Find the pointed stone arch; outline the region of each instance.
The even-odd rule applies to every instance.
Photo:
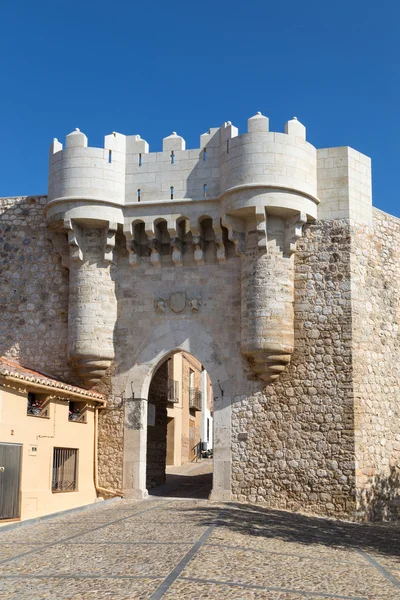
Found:
[[[212,500],[231,500],[231,381],[223,363],[223,355],[213,338],[196,322],[185,320],[166,323],[154,330],[138,350],[134,358],[134,363],[129,372],[125,393],[124,454],[123,486],[125,497],[142,498],[147,497],[146,480],[147,410],[149,389],[152,378],[157,369],[168,357],[176,352],[183,351],[190,353],[200,361],[209,374],[214,390],[214,463],[213,486],[211,496]]]

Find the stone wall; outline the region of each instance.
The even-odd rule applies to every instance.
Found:
[[[295,257],[295,348],[290,365],[275,383],[266,387],[263,392],[247,397],[235,398],[232,409],[233,496],[236,500],[267,503],[271,507],[348,517],[355,509],[354,426],[351,352],[351,337],[352,333],[350,287],[350,229],[347,221],[323,221],[306,227]]]
[[[372,230],[366,227],[354,227],[352,231],[352,283],[354,388],[358,517],[366,520],[400,518],[400,355],[399,334],[400,312],[400,220],[374,208]]]
[[[155,425],[149,425],[147,429],[147,478],[146,487],[150,489],[165,482],[166,456],[167,420],[168,375],[168,363],[166,360],[159,368],[154,375],[149,390],[148,402],[155,405]]]
[[[115,367],[113,364],[108,370],[100,383],[96,385],[96,390],[104,394],[107,399],[107,405],[105,409],[99,410],[98,433],[98,478],[100,487],[112,490],[121,490],[123,486],[123,453],[124,431],[124,411],[126,399],[113,393],[112,379],[115,372]]]
[[[205,265],[197,265],[194,259],[192,244],[187,244],[188,248],[184,248],[183,267],[174,267],[170,254],[161,256],[161,268],[153,267],[149,257],[142,257],[140,267],[132,268],[128,260],[128,253],[118,239],[115,250],[120,252],[116,290],[118,305],[118,313],[114,336],[117,370],[114,382],[118,394],[123,393],[127,384],[129,371],[143,348],[149,345],[166,328],[171,330],[170,344],[165,350],[165,356],[175,349],[176,336],[186,323],[192,323],[200,327],[204,335],[215,341],[215,353],[209,356],[209,363],[214,369],[223,368],[227,370],[237,391],[247,389],[248,385],[240,349],[240,257],[228,257],[227,263],[218,264],[215,257],[215,248],[205,249]],[[176,292],[186,295],[186,304],[181,312],[175,313],[169,305],[170,295]],[[199,299],[199,308],[195,312],[190,305],[190,300],[193,296]],[[158,311],[157,302],[160,297],[164,299],[164,312]],[[260,387],[252,382],[251,389]],[[206,367],[209,373],[213,369]]]
[[[62,267],[60,258],[56,253],[50,240],[43,214],[43,208],[47,200],[44,196],[28,197],[0,198],[0,355],[6,355],[19,361],[26,367],[45,372],[71,383],[79,383],[67,363],[68,271]]]

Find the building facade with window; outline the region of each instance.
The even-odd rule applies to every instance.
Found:
[[[173,355],[168,362],[168,379],[169,377],[167,416],[167,465],[178,466],[196,460],[200,455],[202,450],[212,450],[212,423],[213,393],[210,378],[198,360],[188,353],[182,352]]]
[[[0,525],[13,520],[24,520],[92,503],[97,499],[95,475],[96,411],[105,405],[102,394],[66,384],[36,372],[26,369],[7,359],[0,357]]]

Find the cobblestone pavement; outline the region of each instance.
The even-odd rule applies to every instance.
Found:
[[[299,600],[400,600],[400,525],[357,525],[271,510],[261,506],[234,503],[218,504],[193,497],[203,494],[208,481],[202,465],[191,472],[198,484],[178,485],[178,479],[170,481],[166,491],[167,496],[157,495],[140,502],[123,500],[8,531],[0,532],[0,600],[73,599],[110,599],[115,600],[156,599]]]

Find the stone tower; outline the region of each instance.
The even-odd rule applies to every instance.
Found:
[[[63,258],[70,271],[68,347],[70,358],[86,386],[97,384],[115,356],[113,336],[117,313],[111,264],[117,228],[122,227],[125,234],[132,268],[140,263],[140,256],[148,253],[155,270],[161,266],[161,257],[166,247],[176,268],[182,266],[182,255],[189,236],[193,246],[195,264],[204,265],[205,244],[211,240],[215,243],[217,264],[225,263],[229,243],[241,259],[241,349],[249,374],[268,383],[274,381],[290,361],[294,346],[293,283],[293,257],[303,224],[317,218],[317,150],[306,141],[305,127],[295,118],[285,125],[285,133],[269,132],[269,119],[259,113],[248,120],[248,132],[241,135],[229,121],[201,136],[199,150],[186,150],[184,140],[175,133],[163,139],[163,152],[150,154],[148,144],[137,135],[125,136],[114,132],[105,138],[104,148],[90,148],[85,135],[77,129],[66,137],[65,149],[56,139],[51,146],[47,218],[49,226],[55,232],[63,230],[68,233],[69,255]]]

